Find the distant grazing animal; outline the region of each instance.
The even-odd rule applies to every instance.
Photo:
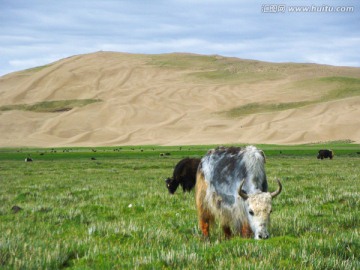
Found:
[[[326,150],[322,149],[324,150],[319,150],[317,157],[317,159],[321,159],[321,160],[325,158],[328,158],[333,159],[334,154],[332,150]]]
[[[19,206],[15,205],[12,207],[11,206],[11,211],[15,214],[23,209]]]
[[[16,205],[14,205],[11,209],[14,214],[17,213],[22,210],[22,208]]]
[[[171,194],[174,194],[177,189],[180,184],[184,192],[187,191],[190,192],[195,185],[196,181],[196,174],[198,166],[200,162],[200,158],[185,158],[180,161],[177,164],[174,169],[172,178],[168,178],[165,180],[167,188]]]
[[[265,171],[265,155],[262,151],[253,146],[248,146],[244,148],[232,147],[228,148],[222,147],[210,150],[202,159],[198,169],[195,190],[196,205],[198,214],[199,226],[204,236],[208,238],[210,226],[215,220],[219,221],[227,238],[231,237],[233,233],[240,234],[244,237],[250,237],[253,233],[254,239],[265,239],[269,238],[268,226],[270,222],[270,214],[272,210],[271,202],[273,198],[280,194],[282,187],[281,183],[278,179],[278,189],[273,193],[268,192],[268,186]]]
[[[32,158],[28,157],[26,159],[25,157],[25,162],[32,162],[34,160]]]

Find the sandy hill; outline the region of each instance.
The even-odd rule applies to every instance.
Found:
[[[89,146],[155,144],[164,145],[243,143],[265,143],[294,144],[338,140],[350,140],[360,143],[360,68],[325,66],[326,65],[283,63],[279,64],[214,56],[187,54],[141,55],[107,52],[99,52],[91,54],[70,57],[48,65],[10,74],[0,77],[0,146],[39,146],[43,147],[62,146]]]

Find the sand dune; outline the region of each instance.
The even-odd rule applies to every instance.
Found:
[[[84,106],[75,107],[70,110],[57,112],[39,112],[19,110],[0,111],[0,147],[36,146],[43,147],[70,146],[142,145],[147,144],[170,145],[198,144],[261,143],[293,144],[339,140],[351,140],[360,144],[360,68],[338,67],[309,64],[277,64],[231,58],[185,54],[149,55],[139,55],[105,52],[100,52],[92,54],[75,56],[45,66],[6,75],[0,78],[0,106],[19,104],[33,104],[39,102],[61,100],[96,99],[101,101]],[[252,113],[233,117],[223,113],[236,107],[253,103],[266,104],[293,103],[307,101],[304,106],[294,106],[286,109]]]

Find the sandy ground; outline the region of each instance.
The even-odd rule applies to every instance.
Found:
[[[66,112],[42,113],[16,110],[8,111],[0,111],[0,147],[36,146],[41,147],[77,146],[137,145],[154,144],[158,145],[267,143],[286,144],[295,144],[342,140],[350,140],[360,143],[360,97],[351,97],[314,104],[289,110],[255,114],[234,118],[230,118],[218,113],[252,102],[269,103],[295,102],[319,98],[326,89],[318,88],[308,83],[304,85],[296,82],[318,77],[341,76],[360,77],[360,68],[333,67],[316,65],[292,64],[276,79],[263,78],[233,82],[194,79],[191,74],[198,71],[193,68],[162,67],[150,63],[150,56],[100,52],[92,54],[76,56],[61,60],[46,67],[9,74],[0,78],[0,106],[14,104],[31,104],[42,101],[76,99],[99,99],[103,101],[82,107],[78,107]]]

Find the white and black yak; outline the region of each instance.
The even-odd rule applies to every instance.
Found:
[[[262,151],[253,146],[248,146],[244,148],[232,147],[227,148],[223,147],[211,150],[202,159],[198,168],[195,191],[196,202],[199,224],[200,229],[205,237],[209,236],[210,225],[217,221],[221,224],[223,230],[227,239],[234,234],[239,234],[244,237],[248,237],[252,236],[256,239],[267,239],[270,235],[268,231],[268,227],[270,222],[270,214],[272,210],[272,199],[281,193],[282,185],[278,179],[278,190],[272,193],[268,192],[268,185],[265,170],[265,155]]]

